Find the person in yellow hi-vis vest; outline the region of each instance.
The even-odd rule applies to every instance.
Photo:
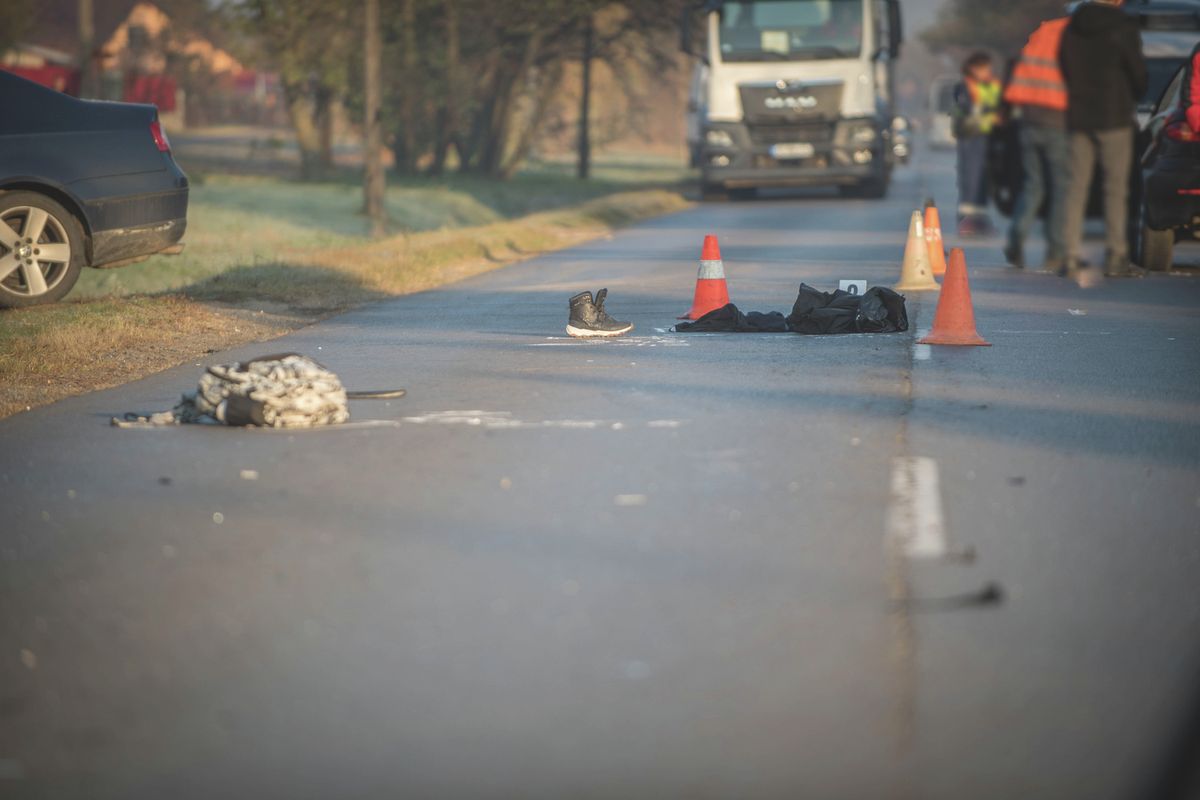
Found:
[[[967,58],[963,66],[963,79],[954,89],[954,125],[957,142],[959,203],[958,208],[958,231],[960,236],[986,235],[992,231],[992,224],[988,212],[987,153],[989,136],[1001,121],[1000,112],[1002,88],[994,73],[991,56],[982,52],[978,52]]]

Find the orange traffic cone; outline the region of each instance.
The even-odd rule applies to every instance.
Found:
[[[929,248],[924,235],[922,213],[914,210],[911,220],[908,240],[906,245],[900,282],[894,288],[899,291],[913,291],[938,290],[939,286],[933,277],[929,261]]]
[[[695,320],[714,310],[724,307],[730,302],[717,236],[707,235],[704,240],[692,307],[687,314],[679,319]]]
[[[938,210],[931,199],[926,203],[924,222],[924,228],[932,274],[936,276],[945,276],[947,266],[939,214]]]
[[[977,333],[970,292],[964,251],[959,247],[951,251],[949,265],[935,314],[931,333],[920,340],[921,344],[973,346],[991,346]]]

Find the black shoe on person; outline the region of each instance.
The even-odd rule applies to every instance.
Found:
[[[604,309],[608,289],[600,289],[594,300],[590,292],[582,292],[569,299],[570,317],[566,331],[570,336],[578,338],[609,337],[620,336],[633,330],[633,324],[612,319]]]
[[[1011,266],[1018,269],[1022,269],[1026,266],[1022,247],[1011,242],[1003,248],[1003,254],[1007,263]]]

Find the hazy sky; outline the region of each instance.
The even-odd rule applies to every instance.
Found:
[[[944,0],[901,0],[902,8],[905,24],[906,33],[911,35],[928,26],[934,21],[937,12],[942,5]]]

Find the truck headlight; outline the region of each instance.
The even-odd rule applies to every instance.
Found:
[[[706,131],[705,140],[708,145],[715,147],[733,147],[733,142],[732,137],[727,131],[718,129],[710,129]]]
[[[858,124],[850,128],[849,137],[851,143],[857,145],[868,145],[874,143],[878,137],[877,132],[872,124]]]

